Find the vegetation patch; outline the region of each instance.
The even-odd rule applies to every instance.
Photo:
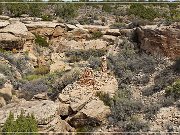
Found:
[[[125,23],[115,23],[109,26],[111,29],[117,29],[124,28],[126,26]]]
[[[154,20],[155,18],[159,16],[158,12],[157,12],[151,7],[145,7],[143,4],[137,3],[133,4],[132,3],[129,10],[129,14],[134,14],[134,15],[144,19],[150,20]]]
[[[44,75],[49,73],[50,71],[49,67],[47,66],[41,66],[37,68],[35,68],[34,73],[36,75]]]
[[[105,49],[98,49],[100,50],[94,49],[91,49],[87,50],[76,50],[65,52],[66,57],[69,57],[69,62],[79,62],[80,60],[84,60],[84,61],[88,60],[91,56],[96,57],[101,57],[105,55],[106,51]]]
[[[98,92],[97,91],[96,96],[100,98],[99,99],[103,101],[105,105],[110,106],[111,106],[112,102],[111,103],[112,100],[109,95],[108,93]]]
[[[168,86],[165,90],[167,96],[171,95],[172,96],[176,99],[179,99],[180,95],[180,79],[178,79],[178,80],[174,82],[171,86]]]
[[[89,63],[91,68],[95,70],[100,70],[101,62],[101,58],[92,56],[90,56],[90,58],[88,60]]]
[[[92,36],[91,39],[97,39],[103,36],[103,35],[101,31],[94,31],[96,32],[92,32],[91,35]]]
[[[14,114],[10,112],[9,116],[6,121],[3,127],[2,132],[15,132],[12,134],[22,134],[20,133],[16,133],[19,132],[26,132],[25,135],[28,132],[30,132],[31,135],[36,135],[39,133],[31,133],[34,132],[38,132],[38,125],[36,120],[34,116],[33,115],[29,115],[25,116],[23,112],[21,112],[20,117],[19,115],[15,121],[14,116]],[[7,134],[8,133],[3,133],[3,135]]]
[[[48,47],[49,45],[47,41],[45,40],[47,39],[37,34],[35,34],[36,39],[35,37],[35,43],[40,46],[44,47]]]
[[[52,21],[53,19],[51,15],[42,15],[41,17],[43,21]]]
[[[77,8],[74,4],[68,3],[66,4],[58,4],[55,11],[56,15],[66,20],[66,19],[69,20],[67,19],[72,19],[77,16]]]

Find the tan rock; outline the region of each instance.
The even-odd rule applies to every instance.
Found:
[[[53,37],[58,37],[63,35],[65,30],[63,30],[65,29],[59,26],[57,26],[54,31],[53,33]]]
[[[38,100],[48,100],[48,98],[47,93],[39,93],[41,94],[37,94],[33,96],[33,99]]]
[[[17,22],[13,23],[9,25],[8,25],[4,28],[0,29],[0,32],[6,33],[4,32],[8,33],[12,33],[17,36],[26,36],[28,31],[28,30],[25,25],[26,24],[24,24],[20,22]]]
[[[67,24],[65,24],[67,30],[69,31],[77,28],[75,25]]]
[[[84,49],[88,49],[86,50],[91,49],[105,49],[107,47],[108,43],[107,42],[100,39],[98,39],[96,40],[85,41],[83,42],[84,46]]]
[[[49,36],[53,35],[54,28],[36,28],[36,29],[31,31],[31,33],[35,33],[42,36]]]
[[[35,39],[35,35],[28,31],[27,33],[26,40],[34,40]]]
[[[102,38],[106,41],[113,41],[113,43],[116,39],[116,36],[108,35],[103,35],[103,37]]]
[[[0,125],[3,125],[8,117],[11,110],[12,113],[14,113],[16,119],[18,114],[19,116],[21,112],[23,109],[24,111],[26,116],[29,112],[29,114],[34,114],[35,117],[39,125],[40,124],[44,124],[44,125],[49,123],[50,122],[54,119],[57,112],[58,104],[56,104],[52,101],[46,100],[42,100],[40,101],[23,101],[19,103],[11,103],[5,106],[0,109]]]
[[[69,104],[60,103],[59,106],[58,111],[58,115],[62,116],[66,116],[70,115],[70,114],[72,111],[69,105]]]
[[[0,20],[9,20],[11,18],[8,16],[0,15]]]
[[[107,29],[105,34],[108,35],[116,36],[120,36],[121,34],[119,30],[120,29]]]
[[[70,126],[65,120],[61,120],[59,116],[56,116],[54,120],[47,125],[49,127],[51,127],[49,128],[55,132],[51,133],[54,134],[56,132],[64,132],[62,133],[66,132],[68,133],[69,132],[75,132],[75,129]]]
[[[10,101],[12,98],[12,92],[13,86],[10,84],[6,84],[5,82],[4,87],[5,88],[0,89],[0,96],[4,98],[6,101]]]
[[[70,100],[70,96],[69,95],[59,94],[58,98],[62,103],[66,103]]]
[[[177,26],[163,26],[157,27],[159,26],[154,27],[150,27],[146,26],[145,27],[139,28],[137,28],[137,32],[140,44],[141,49],[146,50],[144,51],[149,52],[153,54],[158,54],[164,55],[171,58],[175,58],[180,56],[180,30],[175,27]]]
[[[116,91],[118,91],[118,83],[116,79],[114,78],[109,78],[109,80],[107,79],[108,80],[104,80],[107,82],[103,84],[98,91],[108,94],[112,99],[114,96]]]
[[[8,21],[0,21],[0,28],[6,27],[6,26],[10,24]]]
[[[74,116],[70,118],[67,119],[68,123],[74,127],[80,127],[86,125],[97,126],[101,124],[106,118],[110,113],[110,110],[108,106],[105,106],[103,102],[99,100],[92,100],[92,101],[85,105],[85,107],[81,110]]]
[[[6,105],[6,102],[3,97],[0,97],[0,108]]]
[[[51,53],[51,60],[56,63],[56,62],[60,61],[65,60],[65,53]]]
[[[18,50],[23,48],[23,44],[24,42],[21,38],[17,37],[12,34],[8,33],[0,33],[0,48],[5,49],[11,50],[16,49]]]
[[[58,61],[60,62],[57,62],[53,64],[50,65],[50,72],[60,71],[64,71],[71,70],[71,67],[69,65],[62,61]]]
[[[65,26],[63,24],[54,22],[46,21],[40,21],[36,22],[32,21],[30,21],[26,24],[24,25],[26,25],[28,29],[44,28],[55,28],[57,26]]]

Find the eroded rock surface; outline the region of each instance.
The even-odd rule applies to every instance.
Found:
[[[10,112],[14,113],[15,117],[16,117],[20,114],[22,110],[24,111],[27,116],[28,112],[30,114],[34,114],[35,117],[40,125],[47,124],[54,119],[55,116],[57,111],[58,105],[54,103],[55,102],[49,100],[35,101],[26,101],[22,100],[21,102],[17,103],[12,103],[5,106],[0,109],[0,123],[1,125],[5,123],[6,120],[9,115]]]
[[[168,26],[170,27],[164,26],[159,26],[161,27],[155,26],[145,26],[141,28],[137,28],[137,32],[140,44],[141,49],[142,49],[153,54],[159,54],[167,56],[173,58],[179,57],[180,55],[180,29],[176,26]]]

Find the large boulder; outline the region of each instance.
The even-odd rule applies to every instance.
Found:
[[[12,103],[5,106],[0,109],[0,125],[3,125],[8,117],[10,112],[14,113],[16,119],[19,114],[20,116],[21,111],[23,110],[25,113],[25,115],[30,114],[34,114],[35,117],[38,123],[38,124],[42,125],[47,124],[53,120],[55,116],[57,111],[58,105],[53,102],[53,101],[46,100],[43,100],[39,101],[22,101],[18,103]]]
[[[52,134],[56,132],[75,132],[75,129],[70,126],[65,120],[63,120],[58,116],[56,117],[55,118],[55,119],[47,125],[46,124],[46,128],[48,133],[51,134],[52,131]],[[43,130],[43,132],[46,131],[46,130]],[[48,126],[49,128],[48,130],[47,128]]]
[[[143,26],[145,27],[137,28],[136,32],[137,32],[138,39],[140,43],[140,48],[144,50],[153,54],[159,54],[164,55],[168,57],[175,58],[180,56],[180,28],[179,30],[178,26],[159,26],[161,27],[155,26],[157,27],[151,26]]]
[[[59,99],[60,104],[59,111],[59,115],[68,117],[66,119],[66,120],[70,125],[76,128],[81,127],[85,125],[96,126],[100,125],[101,123],[105,123],[107,119],[107,117],[110,113],[110,108],[104,104],[104,102],[100,100],[97,93],[102,92],[100,93],[105,93],[112,97],[114,96],[115,92],[118,88],[118,84],[116,79],[112,76],[107,74],[107,75],[97,72],[94,73],[94,77],[82,77],[86,74],[86,70],[80,80],[66,86],[59,95],[58,99]],[[95,84],[91,84],[91,81],[92,83],[94,79]]]
[[[92,101],[86,104],[83,109],[79,111],[76,115],[70,118],[68,118],[68,123],[72,126],[77,128],[79,127],[83,127],[84,125],[93,126],[95,127],[100,125],[103,121],[105,121],[108,116],[109,114],[110,116],[110,109],[109,107],[104,105],[103,101],[99,100],[92,100]]]
[[[14,36],[13,34],[7,33],[0,33],[0,48],[4,49],[9,50],[17,49],[18,50],[23,48],[23,45],[24,41],[19,37]]]
[[[3,97],[6,101],[10,101],[12,98],[12,92],[13,86],[10,84],[6,84],[5,82],[4,86],[5,84],[5,87],[1,89],[0,90],[0,97]]]
[[[20,22],[17,22],[13,23],[9,25],[8,25],[4,28],[0,29],[1,34],[2,32],[5,33],[11,33],[16,36],[26,36],[28,31],[28,30],[25,25],[26,24],[24,24]]]

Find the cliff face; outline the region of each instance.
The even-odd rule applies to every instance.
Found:
[[[138,40],[140,44],[140,48],[144,50],[153,54],[160,54],[174,59],[175,58],[180,56],[180,30],[178,27],[178,25],[174,26],[172,26],[168,27],[162,26],[159,27],[155,26],[145,26],[141,28],[137,28]]]

